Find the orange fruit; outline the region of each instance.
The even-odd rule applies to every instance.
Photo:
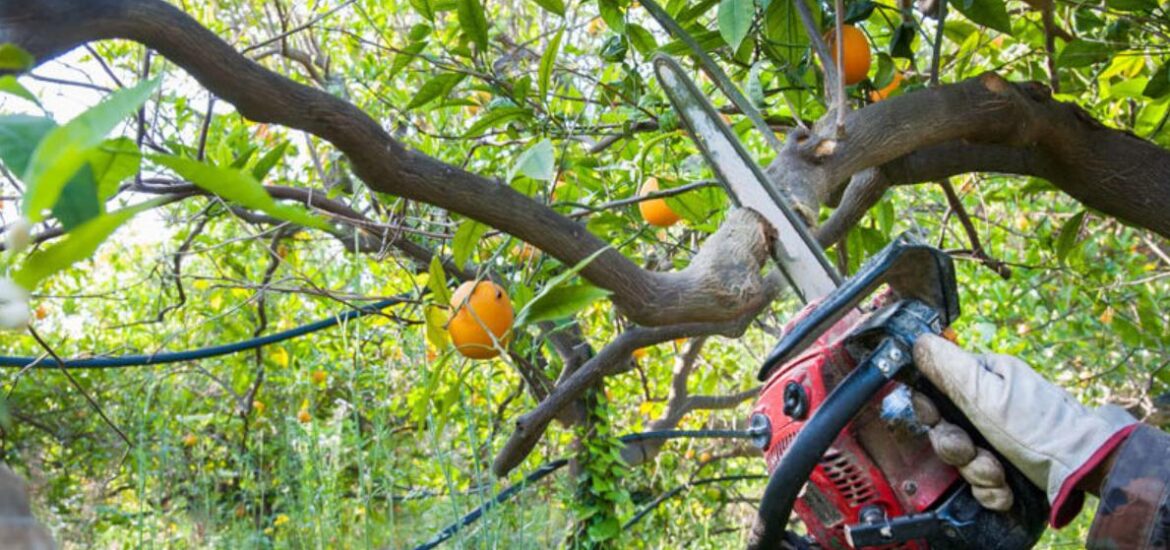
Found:
[[[265,405],[262,401],[254,400],[252,404],[253,410],[255,414],[260,415],[264,413],[265,409]]]
[[[47,309],[43,305],[39,305],[34,311],[34,315],[37,320],[42,320],[46,318],[48,313]]]
[[[639,348],[634,350],[632,354],[634,358],[640,360],[644,358],[648,353],[645,348]]]
[[[703,452],[699,457],[699,461],[702,463],[706,463],[711,461],[712,457],[711,453],[707,452]]]
[[[312,417],[310,413],[304,409],[300,409],[297,414],[297,420],[301,423],[307,423],[311,421]]]
[[[325,371],[321,370],[316,370],[311,373],[310,377],[313,383],[319,385],[323,384],[328,380],[328,375]]]
[[[888,84],[880,89],[872,91],[868,94],[871,102],[877,102],[886,99],[898,89],[904,79],[900,72],[894,72],[892,79]]]
[[[189,433],[183,437],[182,441],[183,445],[189,448],[195,446],[198,442],[198,436]]]
[[[501,346],[506,346],[510,329],[514,319],[514,310],[509,298],[503,288],[490,281],[468,281],[459,286],[452,296],[450,304],[453,312],[447,326],[448,332],[458,351],[466,357],[477,359],[485,359],[497,356],[499,352],[492,340],[498,341]]]
[[[865,80],[871,66],[871,49],[867,38],[863,32],[851,25],[844,25],[842,40],[844,49],[843,56],[844,67],[842,71],[845,85],[853,85]],[[835,30],[830,30],[824,38],[830,49],[830,54],[835,64],[837,56]]]
[[[638,203],[639,210],[644,220],[651,225],[659,227],[668,227],[678,222],[681,218],[667,204],[664,198],[659,198],[655,199],[647,200]],[[641,195],[646,195],[655,192],[659,190],[658,179],[650,177],[643,185],[639,193]]]

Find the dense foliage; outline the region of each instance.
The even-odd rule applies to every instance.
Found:
[[[763,461],[747,444],[730,440],[673,440],[645,465],[625,466],[617,436],[643,430],[664,414],[684,347],[703,346],[686,384],[695,395],[732,395],[752,388],[758,363],[797,304],[790,296],[779,301],[740,338],[666,342],[635,354],[632,371],[608,378],[582,404],[587,421],[570,428],[555,423],[532,454],[505,480],[491,475],[490,465],[517,416],[537,405],[532,370],[555,382],[564,360],[548,340],[553,331],[578,331],[596,351],[631,324],[570,267],[489,226],[433,206],[372,191],[330,144],[303,132],[247,120],[165,59],[132,42],[106,40],[0,82],[3,221],[9,234],[21,211],[35,223],[31,250],[4,252],[0,266],[31,291],[32,332],[4,332],[4,355],[42,356],[41,368],[4,371],[1,457],[32,483],[38,515],[67,547],[414,547],[544,462],[567,456],[579,461],[492,510],[448,544],[476,548],[583,546],[716,548],[741,545],[763,482],[737,479],[685,488],[659,504],[654,499],[692,481],[764,473]],[[648,58],[655,50],[687,55],[635,2],[538,0],[285,1],[223,0],[175,3],[240,51],[280,74],[353,102],[413,149],[499,181],[554,207],[646,269],[683,268],[729,208],[651,75]],[[956,328],[968,349],[1019,355],[1088,403],[1117,402],[1159,423],[1170,405],[1170,247],[1164,238],[1092,211],[1040,179],[971,173],[951,180],[963,208],[957,211],[935,183],[892,188],[831,253],[848,271],[903,230],[915,230],[957,257],[964,314]],[[1170,4],[1153,0],[1048,3],[995,0],[952,0],[942,36],[938,78],[946,84],[994,70],[1007,79],[1042,81],[1104,123],[1170,148]],[[672,0],[665,7],[724,67],[780,133],[826,114],[821,72],[791,0]],[[929,85],[937,23],[919,11],[884,1],[846,1],[847,19],[865,32],[875,53],[868,81],[850,88],[849,101],[859,107],[897,78],[892,95],[912,94]],[[471,275],[493,278],[506,289],[518,314],[508,355],[489,360],[464,359],[446,339],[446,305],[464,266]],[[211,359],[145,367],[61,372],[52,359],[197,349],[278,332],[395,295],[404,303],[300,338]],[[690,188],[664,200],[684,221],[666,229],[647,225],[632,198],[651,176],[663,189]],[[729,410],[691,410],[681,428],[744,426],[751,396]],[[728,118],[763,165],[775,153],[746,119],[727,107]],[[1084,519],[1045,542],[1076,545],[1088,524]],[[424,251],[413,257],[373,236],[402,238]],[[28,66],[17,48],[2,49],[0,67]],[[268,199],[258,184],[314,191]],[[813,2],[822,30],[831,27],[833,5]],[[361,219],[313,203],[314,195],[347,206]],[[629,529],[620,526],[652,502],[658,507]],[[727,102],[695,72],[718,106]]]

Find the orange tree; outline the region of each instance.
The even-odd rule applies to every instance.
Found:
[[[729,210],[649,73],[647,59],[656,50],[687,57],[688,49],[661,31],[637,2],[446,0],[297,2],[234,0],[205,4],[152,0],[0,0],[0,64],[8,113],[0,125],[6,246],[5,325],[37,331],[5,343],[12,354],[46,353],[39,366],[7,381],[3,454],[31,478],[62,537],[85,542],[181,540],[249,544],[415,544],[507,477],[561,455],[575,456],[576,483],[539,497],[566,504],[496,513],[470,535],[479,544],[655,545],[686,539],[717,547],[742,538],[752,488],[720,484],[653,518],[657,535],[630,537],[619,526],[657,493],[706,473],[758,473],[762,468],[750,447],[702,442],[621,444],[614,436],[632,429],[740,425],[756,389],[748,382],[753,364],[795,304],[767,263],[770,228],[749,209]],[[917,228],[960,259],[966,315],[960,330],[972,348],[1020,354],[1089,400],[1116,400],[1158,421],[1166,389],[1167,246],[1170,229],[1170,73],[1167,7],[1154,0],[1079,3],[1003,0],[949,1],[675,0],[665,8],[736,79],[776,134],[762,135],[732,107],[721,107],[846,273],[900,230]],[[58,358],[161,352],[262,336],[393,294],[399,307],[338,330],[211,360],[126,371],[52,372]],[[506,335],[487,338],[498,360],[459,359],[448,337],[452,286],[475,280],[493,280],[516,313]],[[646,209],[686,220],[667,229],[647,226]],[[836,69],[835,24],[850,24]],[[177,506],[190,512],[182,522],[167,519]]]

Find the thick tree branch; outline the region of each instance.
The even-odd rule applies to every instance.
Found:
[[[1054,101],[1044,86],[1034,83],[1011,83],[990,72],[981,77],[906,94],[853,111],[846,119],[846,140],[836,140],[832,122],[823,120],[810,131],[793,131],[784,149],[769,168],[769,174],[797,197],[814,197],[820,204],[828,201],[852,176],[866,168],[880,167],[892,184],[922,182],[969,171],[994,171],[1040,176],[1088,206],[1166,236],[1170,234],[1170,152],[1129,133],[1105,127],[1075,105]]]
[[[234,105],[242,115],[257,122],[282,124],[326,139],[349,157],[355,174],[375,190],[429,203],[467,216],[530,242],[570,266],[599,251],[604,251],[580,272],[595,285],[611,291],[614,304],[634,321],[647,326],[689,322],[720,322],[741,317],[744,311],[737,292],[728,293],[716,280],[694,272],[656,273],[643,270],[574,221],[500,183],[460,169],[405,147],[357,107],[324,91],[298,84],[251,61],[184,13],[160,0],[45,0],[32,3],[16,0],[0,0],[0,42],[12,42],[33,53],[39,64],[89,41],[117,38],[134,40],[154,49],[191,74],[214,95]]]

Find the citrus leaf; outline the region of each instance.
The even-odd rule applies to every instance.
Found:
[[[437,98],[445,96],[457,85],[462,81],[465,75],[458,73],[443,73],[429,80],[422,85],[410,102],[406,107],[408,110],[423,106]]]
[[[551,180],[554,174],[555,153],[551,141],[546,138],[537,143],[525,151],[517,158],[509,172],[506,181],[511,182],[518,173],[536,180],[546,181]]]
[[[483,132],[498,125],[523,117],[527,117],[532,114],[528,109],[520,107],[501,107],[501,108],[489,110],[488,112],[477,119],[471,126],[464,135],[464,137],[476,137]]]
[[[289,142],[285,141],[263,155],[252,169],[251,174],[257,181],[262,182],[268,174],[283,157],[290,144]]]
[[[428,278],[427,285],[433,294],[435,301],[442,304],[450,302],[451,294],[448,288],[445,270],[443,268],[442,262],[438,254],[432,256],[428,271]]]
[[[1143,90],[1143,95],[1147,97],[1156,99],[1170,93],[1170,61],[1167,61],[1154,73]]]
[[[165,155],[152,155],[148,157],[154,162],[170,169],[199,187],[224,199],[249,209],[258,210],[277,218],[304,226],[327,230],[330,226],[325,220],[311,213],[299,205],[281,204],[276,202],[250,174],[241,170],[217,167],[181,157]]]
[[[6,93],[29,101],[40,106],[39,100],[21,84],[19,83],[14,75],[5,75],[0,78],[0,93]]]
[[[583,259],[571,268],[549,279],[541,289],[524,307],[517,315],[517,319],[523,319],[527,318],[531,315],[529,311],[534,303],[538,302],[545,295],[575,275],[603,253],[611,249],[608,246],[595,252],[589,256]]]
[[[1067,44],[1061,52],[1058,59],[1058,64],[1063,67],[1072,68],[1086,67],[1109,59],[1110,53],[1108,46],[1103,43],[1077,39]]]
[[[52,213],[55,218],[60,221],[64,229],[68,231],[87,221],[96,217],[102,213],[103,209],[98,197],[98,189],[91,166],[83,166],[70,180],[64,188],[61,196],[53,206]]]
[[[648,57],[657,49],[657,42],[652,33],[645,28],[636,24],[631,23],[627,25],[626,32],[629,43],[642,55]]]
[[[1080,232],[1086,212],[1082,210],[1067,220],[1062,226],[1054,246],[1056,256],[1059,261],[1064,262],[1077,243],[1077,238]]]
[[[949,3],[973,22],[1008,35],[1012,35],[1011,23],[1007,11],[1004,0],[962,0]]]
[[[87,160],[92,149],[98,146],[109,132],[127,116],[142,106],[161,82],[161,76],[140,83],[134,87],[120,90],[110,95],[107,99],[68,122],[51,130],[40,142],[30,158],[22,178],[26,185],[22,209],[26,218],[35,223],[42,220],[44,211],[50,209],[57,200],[66,184]]]
[[[541,101],[544,101],[547,96],[552,73],[559,50],[564,30],[563,26],[552,39],[546,49],[540,60],[538,72],[538,88]]]
[[[605,22],[609,28],[615,32],[624,32],[625,28],[624,14],[616,0],[598,0],[599,15]]]
[[[11,172],[21,174],[26,170],[30,159],[38,143],[53,129],[58,126],[52,119],[27,115],[8,115],[0,117],[0,159]]]
[[[393,79],[400,71],[408,66],[411,62],[415,60],[428,44],[427,40],[421,40],[412,43],[403,48],[401,52],[395,55],[388,73],[388,79]]]
[[[518,326],[540,322],[567,318],[597,301],[610,295],[610,291],[587,284],[578,284],[553,289],[538,296],[528,303],[522,311],[522,315],[517,322]]]
[[[755,14],[753,0],[721,0],[718,7],[717,16],[718,29],[725,42],[731,46],[733,50],[737,49],[750,30]]]
[[[481,52],[487,50],[488,38],[488,26],[483,6],[479,0],[458,0],[457,11],[457,16],[463,31],[478,47]]]
[[[161,204],[164,199],[159,198],[93,218],[68,232],[64,238],[29,255],[13,275],[13,279],[26,289],[32,289],[44,279],[78,262],[91,257],[100,244],[108,238],[117,228],[140,212]]]
[[[457,266],[463,266],[470,258],[475,249],[476,245],[480,239],[487,231],[489,227],[483,223],[470,219],[462,221],[452,240],[452,252],[453,260]]]
[[[0,70],[16,72],[24,71],[32,66],[35,61],[34,57],[28,52],[22,48],[12,43],[0,44]]]
[[[763,33],[769,42],[768,50],[780,60],[787,62],[787,68],[793,68],[798,66],[809,44],[809,38],[793,5],[793,0],[774,0],[768,4],[764,14]],[[811,2],[810,7],[813,11],[813,16],[815,20],[820,20],[820,2]]]
[[[425,308],[425,333],[427,341],[438,350],[444,349],[448,343],[448,335],[446,330],[446,326],[448,319],[448,314],[444,308],[432,305]]]
[[[135,141],[127,137],[120,137],[105,141],[91,152],[89,159],[89,165],[93,172],[93,177],[96,184],[97,198],[102,201],[108,200],[117,190],[119,184],[137,173],[141,166],[141,153]]]
[[[1157,8],[1158,4],[1157,0],[1106,0],[1105,4],[1107,8],[1114,9],[1120,11],[1151,11]]]
[[[565,15],[565,8],[563,0],[535,0],[536,3],[545,10],[562,17]]]

